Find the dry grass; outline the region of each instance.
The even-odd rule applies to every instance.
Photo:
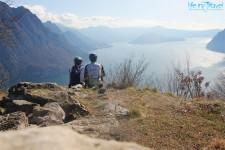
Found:
[[[210,144],[206,149],[207,150],[225,150],[225,139],[213,139],[213,140]]]
[[[174,96],[167,94],[161,94],[148,89],[142,90],[137,90],[133,88],[121,90],[109,90],[106,96],[99,96],[93,91],[86,92],[86,96],[80,99],[91,111],[93,115],[101,115],[101,106],[107,101],[114,101],[129,109],[131,113],[131,117],[121,119],[119,128],[118,128],[113,131],[117,136],[117,140],[124,141],[131,141],[156,149],[202,149],[208,147],[210,142],[212,147],[218,147],[215,145],[219,145],[222,147],[225,145],[223,140],[218,142],[211,142],[216,138],[221,139],[225,138],[225,103],[221,101],[216,101],[196,100],[189,102]]]

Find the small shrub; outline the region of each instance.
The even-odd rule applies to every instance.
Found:
[[[140,110],[139,110],[136,108],[135,108],[131,110],[130,113],[130,117],[135,118],[141,117],[141,113]]]
[[[156,88],[154,88],[150,90],[153,92],[156,93],[158,92],[158,89]]]
[[[174,97],[174,94],[170,92],[168,92],[166,93],[164,94],[170,97]]]
[[[130,87],[136,87],[141,84],[142,80],[143,80],[144,74],[147,68],[147,64],[143,58],[138,61],[134,61],[133,59],[129,58],[123,62],[114,66],[110,70],[108,74],[108,79],[107,79],[109,87],[111,87],[119,89],[124,89]]]
[[[95,105],[94,107],[98,109],[103,109],[106,105],[107,103],[103,101],[97,101],[96,100]]]

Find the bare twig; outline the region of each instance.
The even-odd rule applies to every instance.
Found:
[[[133,59],[129,58],[123,62],[114,66],[110,69],[108,79],[109,84],[114,87],[119,88],[125,88],[133,86],[137,86],[141,84],[141,82],[143,79],[144,74],[147,68],[147,64],[144,58],[142,58],[138,61],[135,62]]]

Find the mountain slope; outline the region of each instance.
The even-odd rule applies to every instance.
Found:
[[[0,14],[0,33],[0,49],[1,53],[0,58],[0,62],[9,73],[10,75],[10,79],[12,83],[18,81],[24,80],[35,81],[45,81],[49,79],[53,81],[66,73],[71,64],[72,60],[75,55],[79,55],[83,56],[87,53],[80,50],[82,49],[72,46],[63,36],[54,33],[44,26],[37,16],[33,14],[28,10],[23,7],[11,8],[3,2],[0,2],[0,10],[5,13]]]
[[[94,50],[102,48],[108,47],[110,46],[102,41],[96,41],[95,38],[92,38],[88,36],[90,35],[85,35],[78,30],[73,28],[69,28],[62,25],[57,25],[63,32],[64,37],[72,44],[76,47],[80,47],[83,49],[81,50],[87,51]],[[78,41],[76,42],[73,41]]]
[[[224,30],[220,32],[212,39],[212,42],[211,40],[207,46],[207,48],[214,51],[221,52],[225,53],[225,30]]]

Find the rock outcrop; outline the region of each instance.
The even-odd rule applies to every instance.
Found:
[[[124,117],[129,115],[129,111],[128,109],[121,106],[120,104],[114,103],[110,102],[112,103],[107,103],[104,107],[103,111],[108,114],[112,114],[116,116],[117,117]]]
[[[21,82],[9,88],[7,96],[0,101],[0,131],[7,131],[0,134],[0,138],[1,150],[15,150],[13,149],[22,150],[38,150],[40,149],[45,150],[52,149],[56,150],[60,149],[71,150],[69,149],[86,150],[98,149],[127,150],[139,150],[146,149],[134,144],[118,143],[113,141],[109,142],[101,140],[87,138],[86,136],[82,136],[76,133],[83,134],[93,138],[98,138],[110,140],[120,140],[120,135],[117,129],[120,125],[120,119],[129,117],[129,110],[118,103],[114,101],[96,101],[93,103],[101,103],[102,109],[98,109],[98,114],[93,113],[92,107],[82,98],[87,96],[80,86],[69,89],[53,83],[39,83]],[[88,106],[90,106],[90,112],[78,101],[80,100]],[[97,95],[101,97],[106,95],[99,94],[98,91],[95,91]],[[6,132],[10,130],[21,130],[14,132]]]
[[[22,129],[28,126],[28,120],[25,114],[26,113],[20,112],[16,112],[14,113],[8,114],[1,116],[0,117],[0,131],[15,130]]]
[[[115,139],[117,138],[113,136],[113,138],[111,135],[114,133],[112,133],[119,125],[119,121],[113,115],[109,115],[105,116],[92,116],[78,119],[73,121],[66,124],[64,125],[69,127],[79,133],[83,134],[96,138],[113,139],[111,138]],[[110,134],[110,137],[109,136]]]
[[[80,150],[134,150],[148,150],[150,149],[131,143],[122,143],[114,141],[106,141],[97,139],[93,139],[83,135],[81,135],[77,133],[72,130],[65,127],[48,127],[44,128],[38,128],[28,129],[21,131],[0,133],[0,140],[1,150],[51,150],[49,149],[56,150],[75,150],[73,149]]]
[[[69,122],[81,116],[85,116],[89,114],[86,108],[71,96],[68,93],[67,89],[60,86],[56,84],[50,83],[36,83],[22,82],[10,88],[8,92],[8,96],[3,99],[0,103],[1,113],[2,115],[6,115],[17,112],[24,112],[26,117],[28,118],[29,124],[34,124],[40,126],[45,126],[62,124],[65,122]]]
[[[31,124],[35,124],[39,126],[47,126],[52,125],[63,124],[63,122],[65,118],[65,113],[63,109],[62,109],[58,103],[48,103],[42,107],[36,107],[34,108],[32,113],[29,117],[30,122]]]

